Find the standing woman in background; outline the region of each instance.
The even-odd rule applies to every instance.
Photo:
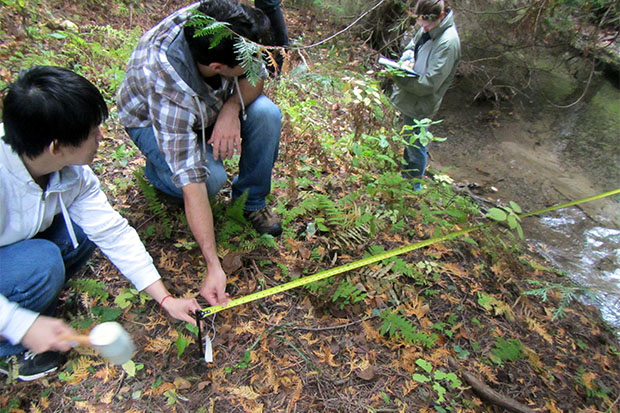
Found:
[[[407,46],[400,60],[418,73],[419,77],[394,77],[395,89],[390,101],[402,114],[403,126],[414,126],[413,120],[433,119],[454,76],[461,56],[460,42],[451,8],[442,0],[419,0],[415,7],[415,14],[420,28]],[[427,165],[427,148],[418,141],[410,142],[412,130],[405,127],[402,133],[409,143],[405,146],[404,153],[405,168],[403,172],[404,176],[411,179],[422,179]],[[421,189],[421,184],[417,181],[413,183],[415,191]]]

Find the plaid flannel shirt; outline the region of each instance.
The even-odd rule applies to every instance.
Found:
[[[127,128],[153,126],[158,145],[172,172],[172,182],[180,188],[190,183],[205,182],[209,176],[209,170],[200,147],[202,143],[195,131],[203,130],[214,123],[225,101],[232,95],[233,79],[222,77],[221,87],[214,91],[199,75],[194,60],[185,55],[184,73],[179,73],[169,58],[170,53],[183,35],[183,27],[192,9],[196,8],[197,3],[179,10],[166,18],[142,36],[130,58],[124,79],[117,95],[120,122]],[[176,60],[177,68],[180,60]]]

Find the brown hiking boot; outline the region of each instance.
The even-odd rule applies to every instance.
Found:
[[[251,223],[255,230],[261,234],[269,234],[273,236],[279,236],[282,232],[281,220],[266,207],[256,211],[244,211],[244,217]]]

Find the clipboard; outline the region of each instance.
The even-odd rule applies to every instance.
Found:
[[[397,62],[383,57],[379,57],[378,63],[393,69],[399,70],[405,72],[407,77],[418,77],[421,75],[408,67],[403,66]]]

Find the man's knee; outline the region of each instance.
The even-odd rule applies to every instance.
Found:
[[[281,126],[281,120],[282,116],[280,108],[268,98],[261,94],[248,108],[248,116],[258,119],[263,123],[267,122],[280,128]]]
[[[219,192],[226,183],[227,179],[227,175],[226,170],[222,167],[214,167],[210,169],[210,174],[206,184],[209,198],[214,198]]]

